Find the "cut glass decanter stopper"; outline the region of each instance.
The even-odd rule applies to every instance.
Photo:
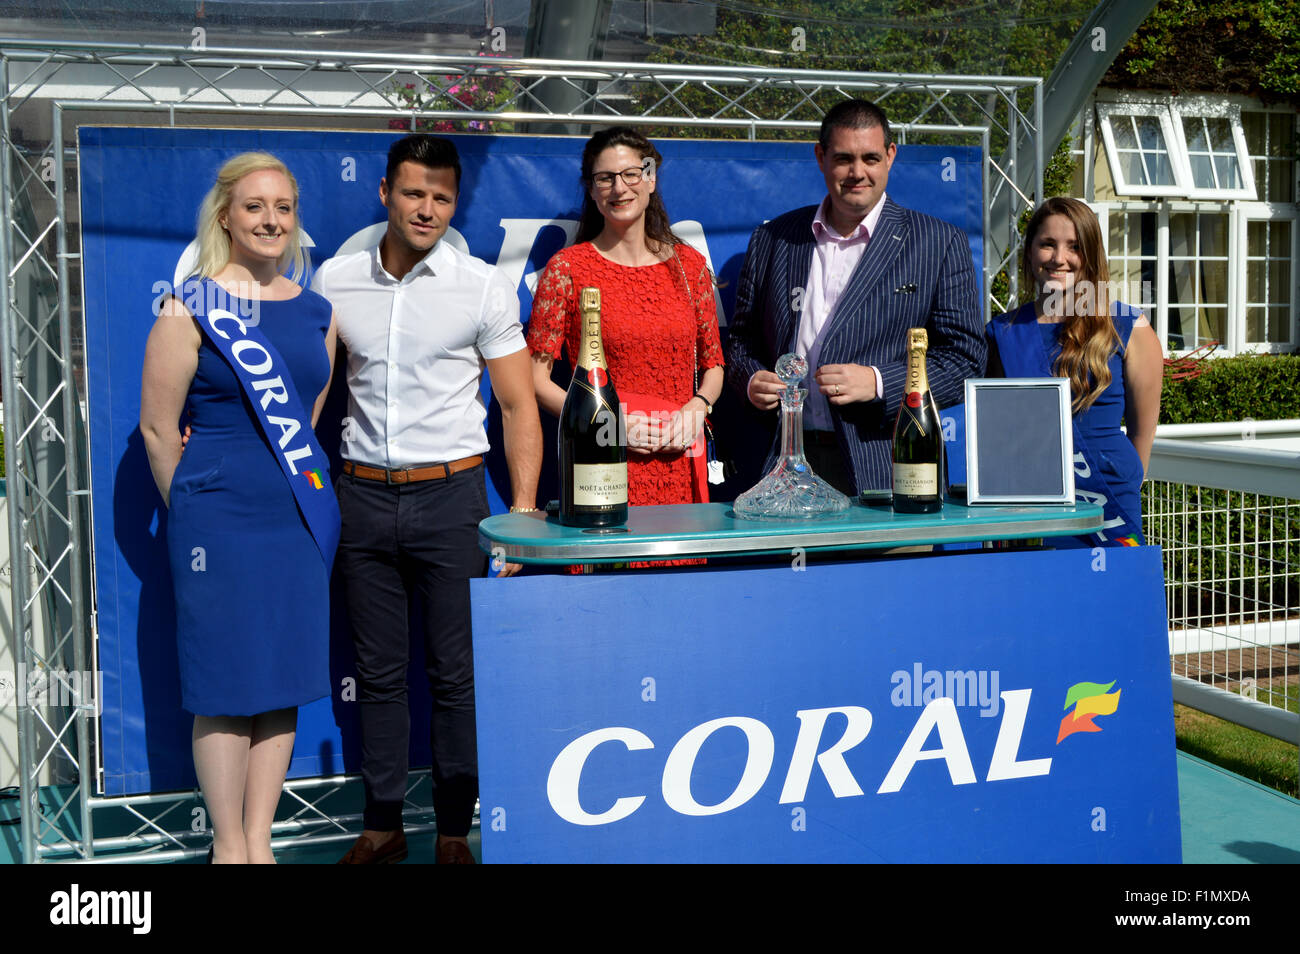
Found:
[[[774,468],[755,486],[738,497],[734,505],[735,516],[749,519],[764,518],[809,518],[847,512],[850,506],[848,498],[815,475],[804,456],[802,417],[803,401],[808,391],[797,386],[808,373],[807,360],[793,353],[782,356],[776,363],[775,372],[785,387],[780,397],[781,417],[781,454]]]

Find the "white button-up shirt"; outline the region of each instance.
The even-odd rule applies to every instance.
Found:
[[[385,271],[377,247],[328,260],[315,274],[311,287],[330,301],[336,312],[339,337],[346,347],[350,418],[344,422],[342,456],[353,462],[392,469],[450,461],[484,453],[490,448],[484,428],[487,411],[479,388],[485,362],[524,349],[517,294],[500,270],[441,241],[400,281]]]

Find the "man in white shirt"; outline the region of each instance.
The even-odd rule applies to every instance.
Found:
[[[477,524],[488,515],[483,458],[489,447],[483,425],[487,414],[478,386],[485,366],[501,411],[513,510],[533,511],[542,453],[541,432],[516,292],[499,270],[440,241],[455,214],[461,170],[454,144],[438,137],[412,134],[393,144],[378,195],[388,211],[388,229],[377,247],[327,261],[313,277],[313,288],[333,304],[345,350],[350,414],[343,433],[343,473],[336,484],[344,523],[336,562],[344,579],[357,663],[365,794],[364,831],[340,863],[393,863],[408,856],[401,815],[407,782],[409,722],[407,703],[408,605],[414,600],[423,610],[426,668],[433,697],[432,770],[440,863],[474,863],[466,843],[477,793],[477,774],[469,580],[486,574],[487,557],[478,547]]]
[[[728,350],[727,378],[731,385],[759,410],[774,410],[783,386],[772,369],[780,355],[794,351],[809,359],[808,397],[804,412],[806,456],[819,475],[847,494],[891,487],[891,432],[905,390],[907,330],[916,326],[928,329],[927,371],[931,390],[941,408],[960,402],[965,378],[982,373],[985,355],[981,312],[970,249],[964,234],[951,224],[900,206],[884,194],[896,152],[885,113],[872,103],[848,99],[827,111],[814,152],[828,190],[822,204],[789,212],[759,227],[753,234],[740,276]],[[775,444],[766,467],[775,464]]]

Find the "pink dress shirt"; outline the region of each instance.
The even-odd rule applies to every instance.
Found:
[[[822,330],[831,316],[852,274],[864,255],[871,235],[875,231],[883,210],[885,197],[884,193],[868,214],[848,236],[841,236],[829,222],[826,215],[828,198],[821,203],[811,225],[816,245],[803,298],[795,349],[796,353],[808,357]],[[810,393],[805,406],[804,423],[806,429],[832,431],[834,427],[827,398],[819,390],[813,377],[817,369],[810,361],[809,376],[805,383]],[[878,399],[884,395],[879,371],[873,367]]]

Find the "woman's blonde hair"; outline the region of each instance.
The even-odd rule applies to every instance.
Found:
[[[1099,222],[1087,204],[1072,198],[1052,197],[1043,202],[1034,213],[1026,226],[1022,265],[1025,293],[1037,296],[1039,292],[1032,265],[1032,246],[1037,233],[1047,218],[1053,215],[1063,215],[1073,224],[1076,234],[1080,264],[1070,301],[1062,302],[1065,317],[1061,324],[1059,336],[1061,350],[1054,369],[1057,376],[1069,378],[1073,398],[1072,409],[1075,414],[1087,409],[1112,382],[1108,359],[1123,346],[1110,316],[1109,274]]]
[[[211,277],[220,272],[230,261],[231,239],[220,221],[222,214],[229,208],[236,183],[249,174],[267,170],[279,172],[287,178],[292,188],[296,227],[298,222],[299,191],[297,181],[285,164],[274,155],[264,152],[246,152],[232,158],[222,165],[213,186],[200,206],[197,225],[198,258],[195,274],[201,277]],[[298,283],[308,271],[307,256],[300,242],[300,225],[292,230],[284,253],[278,262],[281,272]]]

